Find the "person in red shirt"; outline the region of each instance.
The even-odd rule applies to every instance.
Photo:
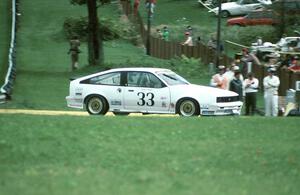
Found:
[[[300,72],[300,60],[298,56],[295,56],[293,59],[292,63],[292,67],[291,65],[288,69],[292,71],[293,72]]]
[[[139,4],[140,4],[140,0],[135,0],[134,3],[134,15],[137,16]]]

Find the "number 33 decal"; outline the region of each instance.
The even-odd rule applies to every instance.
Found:
[[[152,93],[146,93],[146,94],[142,92],[139,92],[138,94],[137,92],[137,96],[140,98],[138,102],[137,101],[137,105],[142,106],[146,105],[149,106],[153,106],[155,103],[153,99],[154,99],[154,94]]]

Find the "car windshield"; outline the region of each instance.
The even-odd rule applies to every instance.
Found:
[[[167,84],[172,86],[173,85],[186,85],[190,83],[187,81],[182,77],[173,72],[158,72],[158,76],[167,83]]]

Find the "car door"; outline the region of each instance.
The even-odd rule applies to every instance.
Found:
[[[169,112],[170,102],[170,91],[168,87],[158,78],[153,74],[149,72],[129,71],[127,74],[127,83],[124,88],[123,97],[124,106],[125,110],[135,111],[140,112],[165,113]]]
[[[239,14],[244,14],[249,13],[249,12],[257,9],[261,7],[262,7],[260,3],[256,0],[243,0],[241,3],[241,9],[240,7],[241,11],[240,9],[241,13]]]

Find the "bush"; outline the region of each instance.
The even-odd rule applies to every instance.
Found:
[[[223,34],[224,39],[222,40],[229,40],[240,44],[249,46],[252,43],[256,41],[257,37],[257,36],[261,36],[264,42],[277,42],[278,38],[276,37],[275,28],[271,26],[255,26],[243,27],[233,26],[229,28],[227,28],[227,31]]]
[[[100,20],[99,28],[102,33],[103,37],[103,40],[112,40],[117,39],[121,37],[128,40],[135,40],[137,36],[137,32],[134,29],[130,23],[123,20],[116,21],[108,18],[102,17]],[[65,19],[63,26],[64,31],[65,35],[66,38],[69,39],[75,35],[76,35],[82,40],[87,40],[88,30],[88,18],[86,17],[70,17]]]
[[[187,56],[182,55],[181,57],[176,57],[170,60],[170,68],[181,75],[186,76],[184,77],[189,77],[193,78],[201,76],[205,76],[209,75],[208,67],[203,64],[199,59],[191,58],[185,57]]]
[[[69,39],[73,37],[74,35],[78,36],[81,40],[86,40],[87,36],[88,28],[87,17],[81,17],[77,18],[73,17],[69,17],[65,19],[63,26],[64,32],[67,39]]]

